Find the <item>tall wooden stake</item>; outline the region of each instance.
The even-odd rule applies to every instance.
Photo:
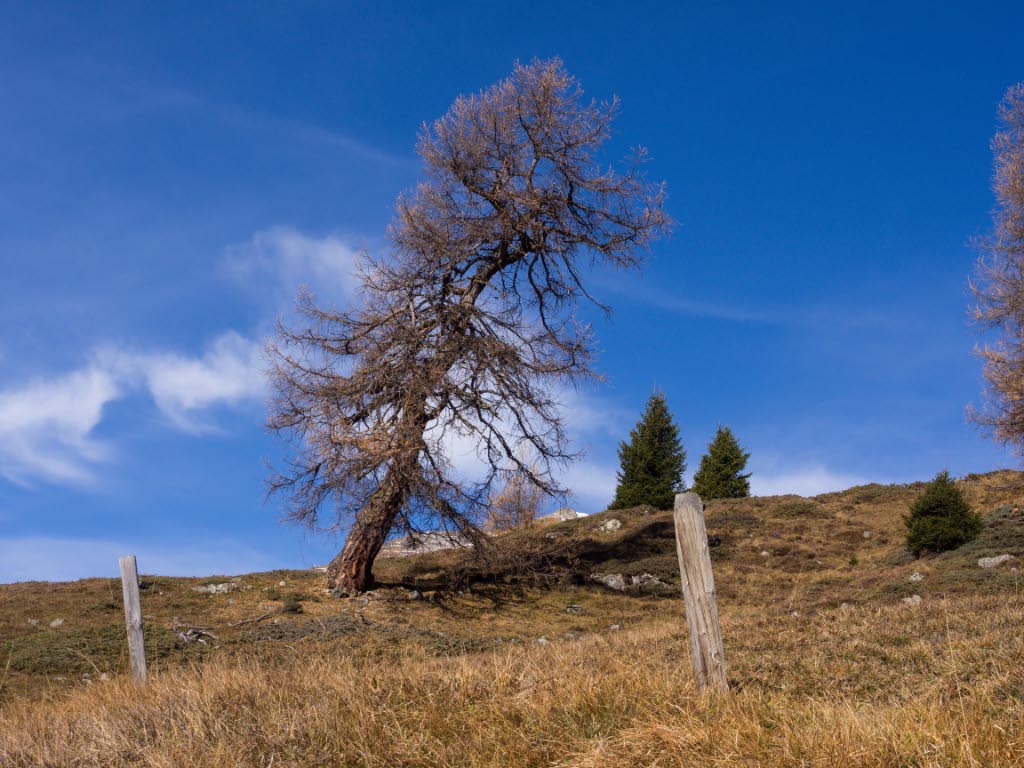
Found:
[[[719,621],[714,583],[704,517],[703,503],[697,494],[688,492],[675,496],[674,517],[677,549],[685,608],[688,622],[691,657],[698,688],[702,692],[708,688],[723,692],[728,690],[724,650]]]
[[[130,661],[131,674],[138,683],[143,684],[147,682],[147,676],[143,632],[143,624],[136,557],[132,554],[118,559],[122,583]]]

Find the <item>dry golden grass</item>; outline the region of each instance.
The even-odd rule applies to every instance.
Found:
[[[1024,556],[1024,521],[1014,474],[973,477],[963,487],[989,523],[981,539],[960,551],[915,562],[902,550],[902,514],[921,488],[864,486],[810,500],[791,497],[727,501],[708,505],[709,532],[723,540],[713,551],[732,695],[700,698],[692,685],[681,600],[676,595],[622,594],[579,582],[590,571],[653,572],[668,578],[675,566],[667,515],[647,510],[615,513],[623,527],[612,536],[596,530],[603,516],[509,536],[503,557],[475,563],[463,552],[382,563],[385,581],[443,588],[418,601],[396,586],[359,599],[335,600],[324,595],[319,573],[246,574],[237,591],[208,597],[191,591],[200,580],[153,578],[142,598],[152,636],[152,684],[139,690],[119,672],[126,667],[116,581],[95,579],[73,584],[0,585],[0,767],[57,766],[761,766],[1024,766],[1024,604],[1015,570],[979,570],[976,557],[1007,551]],[[167,640],[173,622],[213,625],[219,641],[201,649]],[[231,623],[273,609],[291,591],[302,595],[303,611],[233,628]],[[443,567],[461,571],[462,582],[443,587]],[[67,622],[54,630],[45,622],[56,614]],[[923,598],[917,606],[901,602],[911,592]],[[922,582],[907,581],[915,570],[926,575]]]
[[[142,690],[122,678],[48,702],[12,702],[0,711],[0,766],[51,766],[510,766],[1009,766],[1024,765],[1024,645],[1019,635],[1024,605],[962,602],[882,609],[860,617],[848,611],[786,626],[780,634],[741,615],[725,618],[727,645],[735,693],[726,698],[698,697],[691,682],[685,636],[678,621],[658,621],[633,629],[544,645],[526,643],[481,653],[439,659],[419,651],[379,658],[344,656],[325,647],[295,650],[289,658],[219,660],[191,669],[167,671]],[[908,641],[891,647],[884,641],[901,625]]]

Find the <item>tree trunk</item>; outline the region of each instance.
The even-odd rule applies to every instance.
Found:
[[[344,547],[328,566],[327,573],[328,589],[354,594],[365,591],[373,582],[372,565],[387,537],[404,501],[404,491],[401,482],[390,469],[378,490],[358,515],[346,539]]]

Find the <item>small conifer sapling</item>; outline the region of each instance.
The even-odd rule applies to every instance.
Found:
[[[938,553],[955,549],[977,537],[983,527],[983,522],[978,514],[971,509],[947,471],[943,469],[926,488],[922,496],[915,501],[904,521],[907,528],[907,546],[916,557],[925,552]]]
[[[629,442],[621,442],[618,453],[621,467],[617,474],[618,484],[610,509],[621,509],[646,504],[662,510],[673,507],[675,495],[685,490],[682,476],[686,466],[686,455],[664,394],[656,391],[649,399],[641,419],[630,433]]]
[[[694,479],[694,490],[704,501],[721,498],[738,498],[750,496],[749,473],[743,473],[750,454],[744,450],[728,427],[719,426],[714,439],[708,446],[708,453],[702,457],[700,465]]]

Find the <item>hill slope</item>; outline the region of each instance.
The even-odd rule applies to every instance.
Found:
[[[133,691],[120,672],[127,666],[118,581],[0,584],[0,757],[2,765],[62,764],[77,750],[146,745],[148,750],[90,764],[142,765],[187,764],[303,765],[313,761],[374,765],[478,764],[483,765],[605,765],[724,759],[710,735],[727,736],[726,726],[762,729],[743,749],[769,766],[772,749],[800,749],[820,764],[969,765],[995,749],[1004,765],[1023,764],[1024,686],[1017,671],[1024,660],[1024,603],[1020,601],[1018,560],[982,570],[978,558],[1003,554],[1024,555],[1021,475],[1004,472],[966,478],[961,487],[988,524],[979,540],[955,552],[915,561],[904,549],[902,516],[924,486],[863,486],[810,499],[788,496],[711,502],[707,514],[731,685],[741,693],[728,713],[696,698],[692,690],[670,514],[647,509],[615,511],[497,538],[486,553],[455,550],[378,561],[379,588],[362,597],[338,600],[323,592],[322,573],[294,571],[194,579],[145,576],[142,596],[154,682],[145,692]],[[820,749],[844,750],[858,739],[891,759],[841,763]],[[204,723],[221,719],[218,706],[236,723],[256,719],[257,732],[210,729]],[[115,723],[123,697],[133,699],[141,714],[124,724]],[[809,742],[801,729],[829,727],[834,744]],[[345,716],[365,725],[343,737],[330,718]],[[188,700],[169,734],[160,721],[181,700]],[[329,718],[318,705],[323,687],[336,705]],[[440,706],[454,707],[449,719],[437,720]],[[195,742],[207,751],[192,753],[183,744]],[[857,713],[868,702],[879,715]]]

